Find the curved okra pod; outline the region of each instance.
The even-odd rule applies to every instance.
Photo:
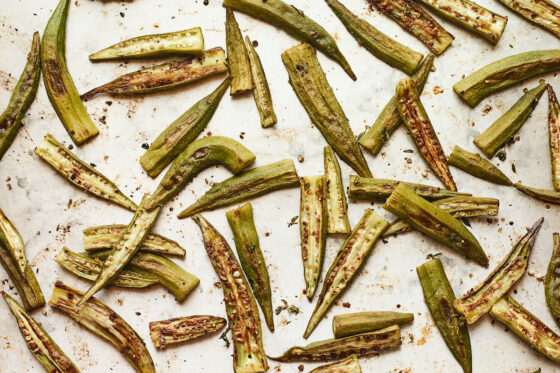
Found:
[[[374,312],[363,312],[338,315],[334,316],[332,326],[335,338],[340,338],[381,329],[394,325],[401,325],[414,321],[414,315],[411,313],[404,313],[385,311],[376,311]]]
[[[549,127],[550,154],[551,158],[552,180],[554,189],[560,192],[560,107],[554,91],[551,85],[547,85],[549,104],[549,113],[548,117]]]
[[[544,283],[545,289],[546,300],[550,313],[557,324],[560,325],[560,233],[553,233],[553,249],[550,261],[548,267]]]
[[[121,352],[138,373],[155,373],[156,371],[150,354],[141,338],[124,319],[113,310],[98,300],[94,298],[88,300],[80,306],[83,295],[79,290],[70,287],[57,280],[53,290],[49,305],[67,314],[78,323],[84,327],[113,345],[120,352]]]
[[[292,160],[286,160],[281,161],[249,170],[234,176],[214,186],[204,195],[194,203],[178,215],[178,218],[182,219],[201,212],[228,206],[248,200],[277,190],[294,187],[299,185],[299,177]]]
[[[21,275],[25,277],[25,273],[27,265],[27,261],[24,244],[20,234],[19,233],[16,228],[0,209],[0,243],[9,254],[16,265]]]
[[[347,287],[359,270],[369,256],[377,240],[389,225],[387,221],[379,216],[372,209],[367,209],[361,219],[355,227],[350,235],[343,243],[325,277],[323,287],[315,308],[304,333],[304,338],[308,337],[323,318],[325,314],[335,301]]]
[[[417,273],[420,280],[423,291],[425,301],[436,324],[445,342],[465,373],[472,373],[472,356],[470,339],[466,322],[464,317],[453,308],[453,303],[455,299],[455,295],[446,275],[441,261],[436,258],[425,263],[417,268]]]
[[[358,359],[356,355],[351,355],[346,358],[339,361],[318,367],[309,372],[311,373],[362,373],[361,367]]]
[[[325,139],[341,159],[349,165],[361,176],[372,176],[366,161],[350,127],[347,117],[334,94],[318,61],[315,49],[308,44],[304,43],[289,49],[282,53],[282,60],[289,74],[289,81],[293,89],[310,118],[320,131]]]
[[[233,252],[224,238],[213,226],[200,215],[196,215],[192,218],[199,226],[202,232],[205,247],[213,266],[221,281],[229,324],[232,330],[232,336],[234,348],[233,363],[235,373],[252,373],[265,372],[269,367],[262,343],[262,334],[259,313],[255,300],[249,289],[249,285]]]
[[[150,333],[154,346],[160,350],[171,344],[178,344],[193,340],[218,331],[224,327],[227,323],[225,319],[219,317],[204,315],[175,318],[169,320],[150,322],[149,325]]]
[[[551,1],[545,0],[499,0],[505,5],[523,17],[527,20],[536,24],[547,30],[560,38],[560,8]]]
[[[453,302],[456,310],[464,315],[468,324],[472,324],[489,311],[496,302],[509,291],[512,286],[521,278],[527,269],[530,256],[538,233],[542,225],[544,219],[540,218],[533,226],[518,242],[510,252],[483,282]]]
[[[254,87],[249,59],[242,35],[232,9],[226,9],[226,40],[227,58],[230,75],[232,79],[230,91],[231,96],[244,93],[251,91]]]
[[[84,190],[99,197],[124,207],[132,211],[137,209],[136,204],[123,194],[115,184],[98,171],[80,159],[64,146],[60,143],[51,135],[47,134],[41,144],[35,149],[35,153],[62,175],[71,183]]]
[[[348,209],[346,197],[343,185],[340,166],[332,147],[326,146],[324,149],[324,165],[326,181],[326,198],[327,220],[327,233],[334,234],[348,234],[351,230],[348,218]]]
[[[542,201],[558,205],[560,205],[560,191],[540,189],[524,186],[519,182],[513,185],[517,190],[529,196]]]
[[[476,153],[472,153],[456,145],[453,150],[449,158],[448,163],[474,176],[497,184],[510,186],[513,184],[510,179],[495,166],[493,164]]]

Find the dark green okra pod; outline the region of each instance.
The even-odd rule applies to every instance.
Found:
[[[560,325],[560,233],[553,233],[553,249],[550,261],[548,267],[544,283],[545,289],[546,301],[550,312],[556,323]]]
[[[162,349],[169,345],[182,343],[194,340],[202,337],[210,333],[216,332],[223,328],[227,323],[225,319],[219,317],[203,315],[174,318],[169,320],[150,322],[149,324],[150,334],[155,348]]]
[[[351,355],[346,358],[339,361],[318,367],[309,372],[311,373],[362,373],[362,372],[357,355]]]
[[[333,332],[335,338],[340,338],[381,329],[394,325],[400,325],[414,321],[414,315],[411,313],[403,313],[387,311],[373,311],[371,312],[362,312],[338,315],[334,316],[332,324]]]
[[[552,180],[554,189],[560,192],[560,106],[554,91],[551,85],[547,85],[549,104],[549,112],[548,116],[549,128],[549,136],[551,160]]]
[[[332,234],[348,234],[351,230],[348,218],[348,209],[346,197],[343,185],[340,166],[332,147],[326,146],[324,149],[324,168],[326,180],[326,197],[327,219],[327,233]]]
[[[529,21],[549,31],[558,37],[560,37],[560,8],[551,1],[545,0],[499,0],[505,5]]]
[[[522,185],[519,181],[518,183],[514,184],[514,187],[521,192],[529,196],[539,200],[557,205],[560,205],[560,193],[559,191],[534,188]]]
[[[232,10],[226,8],[226,45],[229,71],[232,78],[230,93],[232,96],[250,91],[254,88],[249,59],[247,53],[246,47],[243,41],[242,35]]]
[[[474,176],[497,184],[510,186],[513,184],[510,179],[495,166],[493,164],[476,153],[472,153],[456,145],[453,150],[448,160],[449,164],[458,168]]]
[[[25,277],[25,273],[27,265],[27,261],[24,244],[21,236],[16,228],[6,216],[0,208],[0,243],[10,255],[12,259],[17,265],[20,274]]]

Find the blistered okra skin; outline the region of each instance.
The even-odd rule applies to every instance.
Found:
[[[254,87],[249,60],[245,44],[239,27],[232,10],[230,9],[226,9],[226,43],[228,67],[232,79],[230,91],[230,95],[233,96],[251,91]]]
[[[531,197],[544,202],[551,203],[556,205],[560,205],[560,192],[555,190],[548,190],[529,187],[522,184],[519,182],[513,185],[517,190]]]
[[[553,186],[555,190],[560,192],[560,106],[552,86],[548,84],[547,87],[549,103],[549,112],[548,116],[549,130],[549,137],[551,161],[552,179]]]
[[[332,147],[326,146],[324,149],[324,168],[326,180],[326,197],[327,219],[327,233],[332,234],[348,234],[351,230],[348,218],[348,209],[345,191],[343,186],[340,166]]]
[[[547,0],[499,0],[505,5],[529,21],[534,23],[557,36],[560,37],[560,8],[552,2]]]
[[[479,154],[470,152],[456,145],[453,150],[448,160],[449,164],[458,168],[478,178],[498,184],[503,185],[510,186],[513,184],[509,178],[490,162],[479,155]]]
[[[180,317],[167,320],[150,322],[149,324],[150,334],[155,347],[159,349],[164,349],[167,345],[184,343],[204,336],[208,334],[216,332],[223,328],[227,323],[224,318],[206,315],[195,315],[197,316]]]
[[[3,211],[0,208],[0,243],[10,254],[13,260],[17,265],[19,272],[22,276],[25,276],[25,272],[27,265],[27,260],[23,241],[17,229],[5,215]]]
[[[403,313],[387,311],[371,311],[369,312],[362,312],[338,315],[334,316],[332,324],[333,332],[335,338],[340,338],[381,329],[394,325],[401,325],[414,321],[414,315],[411,313]]]
[[[357,355],[351,355],[346,358],[336,362],[320,366],[309,372],[311,373],[362,373],[361,367],[358,360]]]
[[[560,326],[560,234],[555,232],[553,235],[553,248],[544,283],[546,300],[549,310],[556,323]]]

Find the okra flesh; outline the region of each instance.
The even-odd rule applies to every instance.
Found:
[[[183,343],[200,338],[208,334],[216,332],[223,328],[227,324],[226,320],[220,317],[201,315],[182,317],[168,320],[151,322],[149,324],[150,333],[154,346],[159,349],[163,349],[169,345]]]
[[[519,182],[513,185],[517,190],[531,197],[541,201],[557,205],[560,205],[560,193],[559,191],[534,188],[523,185]]]
[[[336,362],[320,366],[309,372],[311,373],[362,373],[361,367],[358,359],[356,355],[351,355],[346,358]]]
[[[499,0],[505,5],[529,21],[536,24],[552,33],[558,37],[560,37],[560,8],[551,1],[543,0]]]
[[[462,170],[472,175],[481,179],[501,185],[511,186],[513,184],[510,179],[495,166],[493,164],[476,153],[472,153],[456,145],[453,150],[448,160],[449,164]]]
[[[244,41],[233,11],[230,9],[226,9],[226,21],[225,25],[226,31],[226,40],[227,58],[230,75],[232,79],[230,91],[230,95],[233,96],[251,91],[254,87],[249,59]]]
[[[327,233],[332,234],[347,234],[351,232],[351,229],[348,217],[348,208],[345,191],[343,186],[340,166],[332,147],[326,146],[324,149],[324,169],[326,181],[326,198],[327,220]]]
[[[468,324],[472,324],[485,314],[490,311],[493,305],[508,292],[523,275],[527,269],[530,256],[538,233],[542,225],[544,219],[540,218],[527,233],[513,248],[510,252],[483,282],[453,302],[456,310],[464,315]]]
[[[354,335],[381,329],[394,325],[400,325],[412,322],[415,316],[411,313],[403,313],[387,311],[373,311],[371,312],[362,312],[338,315],[334,316],[332,324],[333,332],[335,338],[342,338]]]
[[[300,102],[313,122],[320,131],[327,142],[342,160],[352,167],[360,176],[371,177],[372,175],[343,110],[326,78],[317,58],[315,49],[310,45],[304,43],[289,49],[282,53],[282,60],[288,72],[290,83]]]
[[[554,91],[551,85],[547,85],[549,104],[549,112],[548,116],[549,130],[549,137],[551,161],[552,179],[554,190],[559,191],[560,193],[560,106]]]
[[[553,233],[553,249],[550,261],[547,270],[544,283],[546,300],[550,313],[557,324],[560,325],[560,235],[557,233]]]
[[[10,254],[14,262],[16,263],[21,275],[25,277],[25,273],[27,265],[27,260],[23,241],[19,233],[16,228],[5,215],[3,211],[0,208],[0,243]]]

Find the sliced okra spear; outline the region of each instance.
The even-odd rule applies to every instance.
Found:
[[[497,184],[510,186],[513,184],[510,179],[495,166],[493,164],[476,153],[472,153],[456,145],[453,150],[448,160],[449,164],[458,168],[474,176]]]
[[[6,216],[0,208],[0,243],[10,255],[12,259],[17,265],[19,272],[24,277],[27,265],[27,261],[24,244],[21,236],[16,228]]]
[[[320,366],[309,372],[311,373],[362,373],[361,367],[358,359],[356,355],[351,355],[346,358],[336,362]]]
[[[519,182],[513,185],[517,190],[529,196],[539,200],[557,205],[560,205],[560,192],[555,190],[548,190],[529,187],[522,184]]]
[[[249,59],[243,38],[233,12],[231,9],[226,9],[226,40],[227,58],[229,71],[232,78],[230,93],[231,96],[244,93],[252,90],[254,87]]]
[[[333,333],[335,338],[340,338],[381,329],[394,325],[401,325],[414,321],[414,315],[411,313],[403,313],[387,311],[373,311],[371,312],[362,312],[339,315],[334,316],[332,324]]]
[[[149,325],[150,333],[154,346],[159,349],[162,349],[169,345],[183,343],[197,339],[211,333],[217,332],[227,324],[226,320],[220,317],[205,315],[195,315],[197,316],[180,317],[167,320],[150,322]]]
[[[551,1],[545,0],[499,0],[505,5],[529,21],[549,31],[558,37],[560,37],[560,8]]]
[[[340,166],[332,147],[326,146],[324,149],[324,166],[326,181],[326,198],[327,220],[327,233],[334,234],[348,234],[351,230],[348,218],[348,209],[346,197],[343,185]]]
[[[557,324],[560,325],[560,234],[555,232],[553,235],[553,249],[550,261],[547,270],[544,283],[546,300],[550,313]]]
[[[547,85],[549,104],[549,113],[548,117],[549,127],[549,132],[550,152],[551,158],[552,180],[554,189],[560,192],[560,107],[554,91],[551,85]]]

